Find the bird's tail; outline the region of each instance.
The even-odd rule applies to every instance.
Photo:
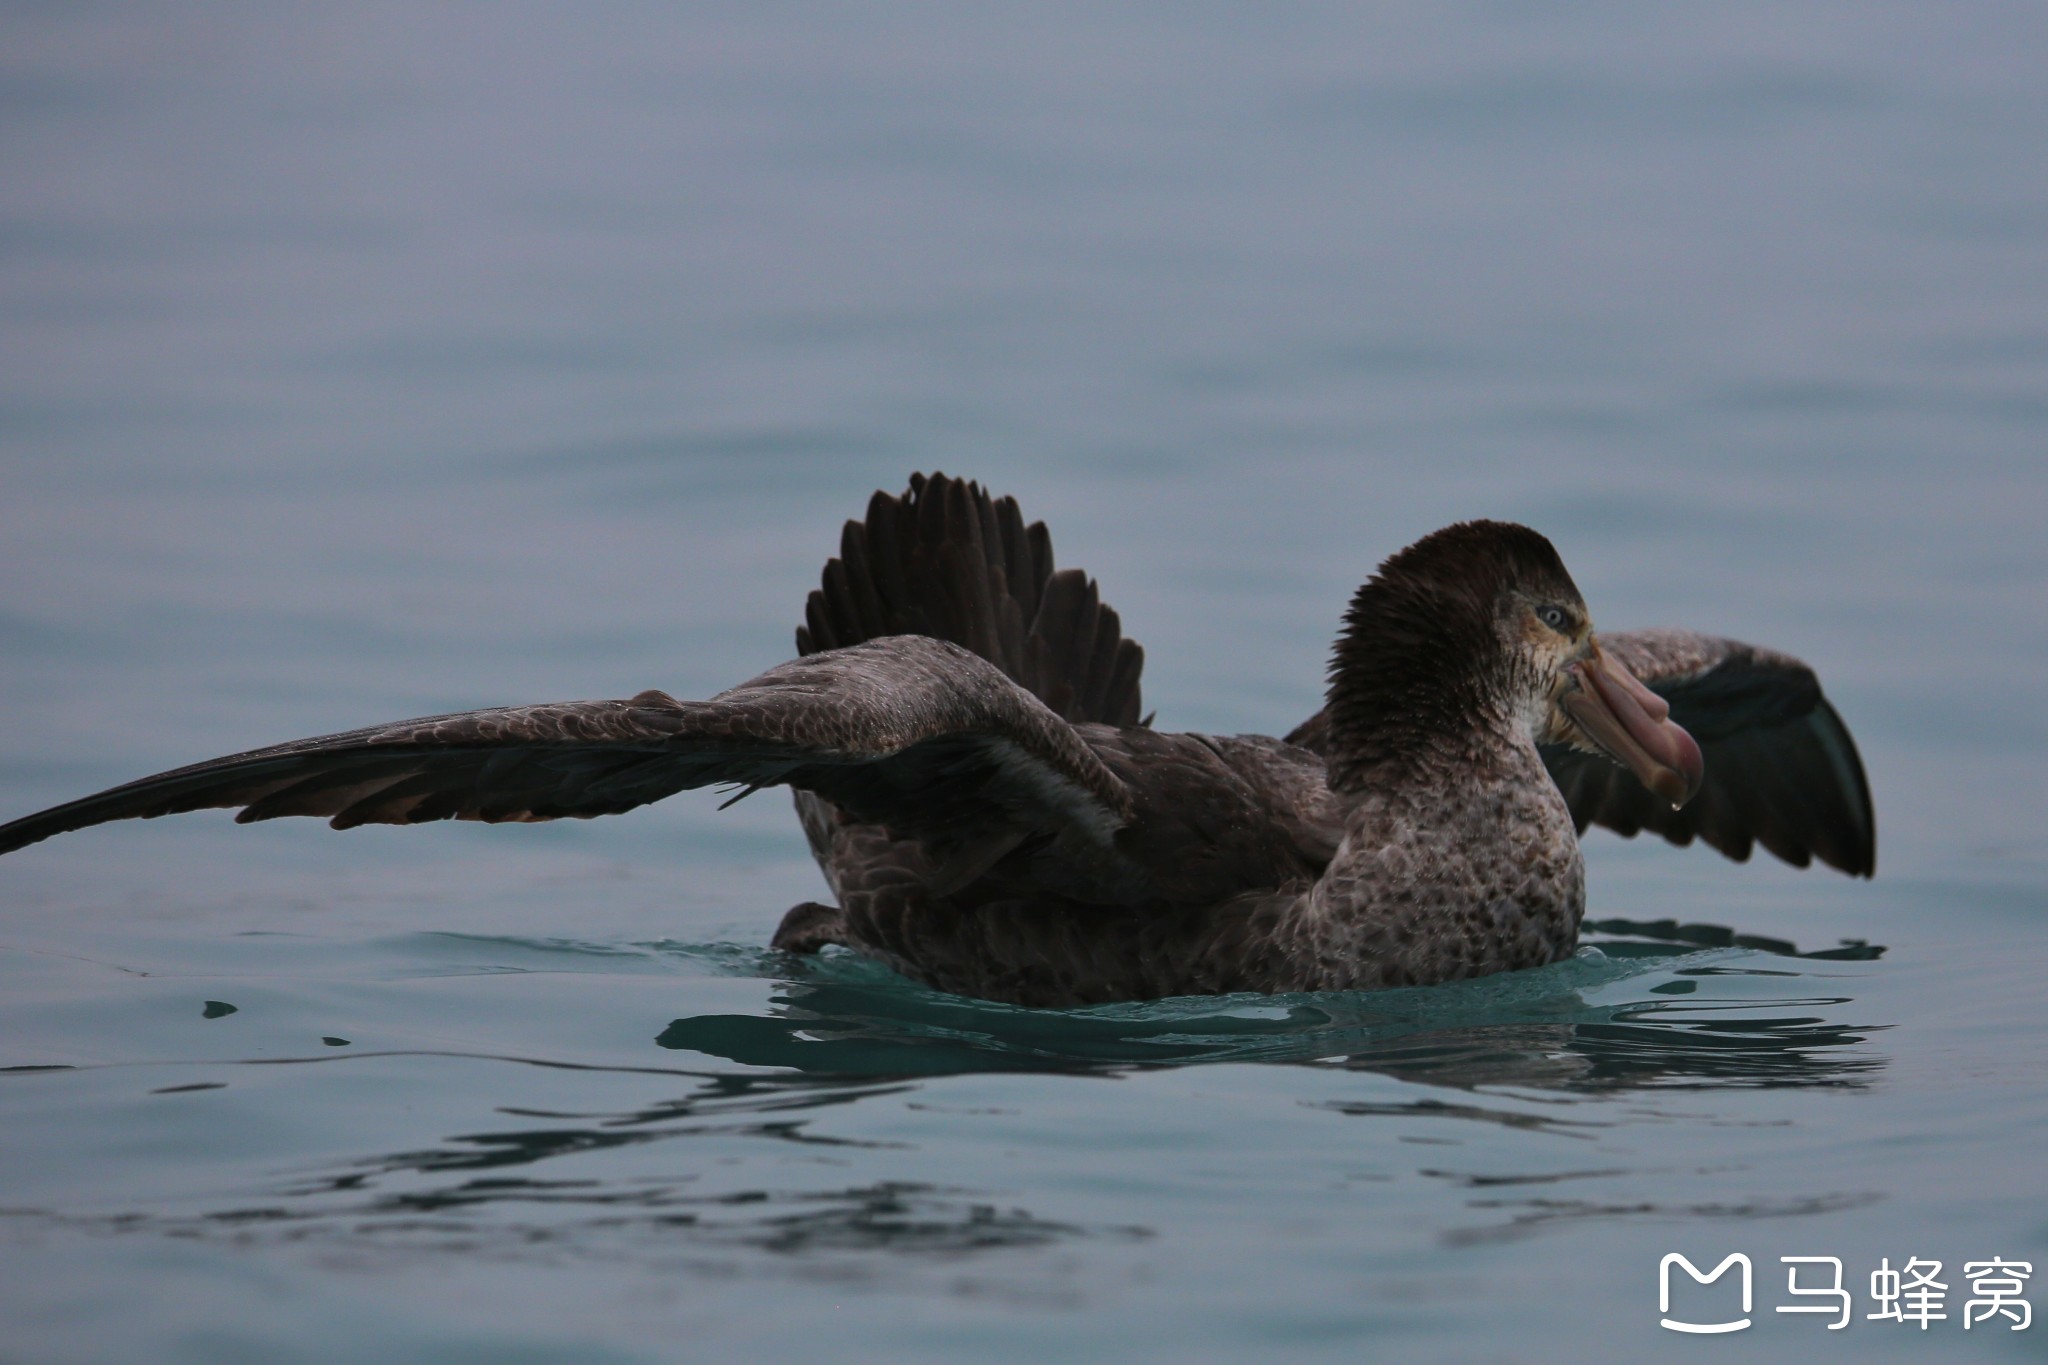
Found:
[[[1143,649],[1121,636],[1119,615],[1100,599],[1096,583],[1080,570],[1055,570],[1049,534],[1041,521],[1026,526],[1013,497],[991,498],[979,484],[938,474],[912,474],[905,494],[875,493],[863,521],[846,522],[839,555],[825,565],[821,586],[810,593],[796,643],[800,654],[845,647],[883,636],[915,633],[965,646],[992,663],[1069,722],[1093,721],[1126,726],[1142,724],[1140,691]]]

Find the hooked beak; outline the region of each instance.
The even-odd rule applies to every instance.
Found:
[[[1569,668],[1579,685],[1560,698],[1559,704],[1593,745],[1633,772],[1644,785],[1679,809],[1699,791],[1705,771],[1700,747],[1686,731],[1669,719],[1669,705],[1615,660],[1605,655],[1595,640],[1588,656]]]

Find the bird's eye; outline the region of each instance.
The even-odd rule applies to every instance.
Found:
[[[1536,615],[1546,626],[1562,634],[1568,634],[1570,629],[1570,617],[1564,609],[1555,605],[1547,605],[1537,609]]]

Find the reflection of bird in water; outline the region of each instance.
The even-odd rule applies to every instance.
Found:
[[[1607,1011],[1608,1018],[1551,1024],[1483,1025],[1416,1033],[1349,1054],[1342,1063],[1349,1069],[1376,1072],[1407,1081],[1454,1088],[1503,1087],[1595,1094],[1650,1088],[1667,1089],[1859,1087],[1886,1062],[1863,1049],[1868,1030],[1833,1024],[1815,1016],[1817,1007],[1845,1002],[1807,998],[1759,1004],[1788,1013],[1730,1019],[1688,1014],[1686,1003],[1637,1003]]]
[[[1042,1006],[1181,994],[1422,985],[1551,962],[1573,951],[1585,898],[1575,821],[1705,840],[1740,858],[1755,840],[1797,864],[1814,856],[1856,874],[1872,870],[1875,832],[1855,747],[1803,663],[1746,645],[1673,631],[1595,638],[1586,606],[1549,541],[1520,525],[1471,521],[1434,533],[1390,558],[1354,596],[1333,656],[1328,705],[1284,740],[1160,733],[1139,717],[1140,651],[1082,573],[1054,570],[1048,534],[974,485],[932,475],[849,525],[797,636],[800,657],[704,703],[646,691],[628,700],[539,704],[401,722],[234,755],[143,780],[0,827],[0,853],[85,824],[210,807],[242,807],[240,820],[321,814],[338,827],[445,819],[536,820],[620,812],[690,787],[789,785],[837,903],[793,909],[774,941],[799,952],[841,942],[942,989]]]
[[[1710,986],[1722,973],[1749,969],[1723,966],[1635,978],[1654,985],[1622,1002],[1589,1004],[1585,978],[1550,973],[1486,981],[1464,989],[1172,1000],[1055,1014],[895,988],[873,981],[836,981],[831,968],[782,985],[765,1012],[699,1015],[672,1020],[657,1039],[660,1046],[795,1075],[870,1079],[999,1072],[1104,1073],[1214,1063],[1315,1064],[1369,1072],[1445,1090],[1498,1089],[1591,1097],[1640,1089],[1858,1087],[1887,1062],[1867,1047],[1872,1029],[1831,1019],[1846,999],[1811,994],[1820,981],[1766,969],[1786,987],[1783,996],[1744,996],[1738,1009]],[[1348,1111],[1425,1115],[1443,1110],[1446,1100],[1406,1097],[1336,1104]],[[1636,969],[1587,968],[1608,986]],[[1706,982],[1703,998],[1670,989]],[[1512,1109],[1503,1123],[1529,1118]]]

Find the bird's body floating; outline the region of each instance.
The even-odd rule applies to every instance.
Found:
[[[845,944],[941,989],[1041,1006],[1182,994],[1420,985],[1552,962],[1574,950],[1585,897],[1577,832],[1593,822],[1747,857],[1755,841],[1798,866],[1816,857],[1854,875],[1872,872],[1875,827],[1855,745],[1805,664],[1771,651],[1682,631],[1595,637],[1582,600],[1549,542],[1523,526],[1473,521],[1437,532],[1389,559],[1354,598],[1333,658],[1328,705],[1284,739],[1161,733],[1140,717],[1141,653],[1083,573],[1055,570],[1046,529],[973,484],[933,474],[896,498],[877,493],[810,597],[795,659],[703,703],[646,691],[627,700],[544,704],[425,718],[280,745],[159,774],[0,827],[0,854],[87,824],[213,807],[240,808],[239,820],[319,814],[335,824],[545,820],[620,812],[691,787],[787,785],[836,902],[792,909],[773,940],[793,952]]]

